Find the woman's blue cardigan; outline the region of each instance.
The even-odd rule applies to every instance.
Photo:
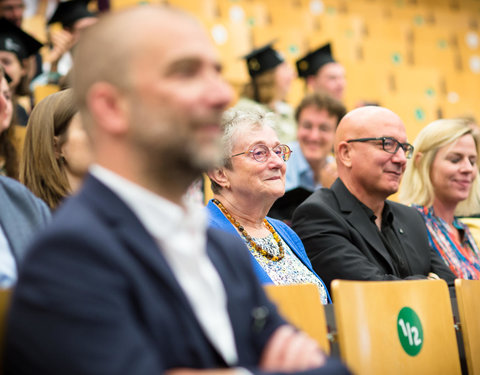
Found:
[[[303,244],[298,236],[291,228],[281,221],[273,218],[266,217],[267,220],[277,232],[283,240],[289,247],[292,251],[301,261],[322,283],[324,286],[330,304],[331,300],[326,287],[321,278],[317,275],[313,269],[310,261],[306,254]],[[210,200],[207,205],[207,210],[209,214],[209,226],[218,229],[240,236],[235,227],[230,222],[216,205]],[[273,284],[272,280],[251,254],[253,262],[252,262],[256,275],[262,284]]]

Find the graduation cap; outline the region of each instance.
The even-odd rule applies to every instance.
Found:
[[[312,192],[302,187],[297,187],[297,188],[287,191],[283,196],[276,200],[269,211],[268,216],[274,218],[281,220],[290,226],[294,210],[306,199],[312,194]]]
[[[35,54],[43,45],[37,40],[9,21],[1,17],[0,22],[0,50],[14,53],[21,60]]]
[[[96,17],[94,13],[90,12],[87,7],[90,0],[69,0],[71,1],[60,2],[57,7],[54,13],[48,22],[49,25],[58,22],[62,24],[63,28],[71,28],[76,21],[83,18]]]
[[[336,62],[332,56],[331,47],[330,43],[328,43],[314,51],[309,53],[301,59],[297,60],[296,64],[299,77],[305,78],[312,75],[315,75],[322,66],[328,63]]]
[[[273,42],[268,43],[268,44],[254,50],[247,55],[243,57],[246,60],[249,73],[252,78],[259,74],[274,68],[285,61],[283,57],[276,50],[272,48]]]

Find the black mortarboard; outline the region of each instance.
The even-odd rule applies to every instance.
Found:
[[[309,53],[301,59],[297,60],[296,64],[299,77],[305,78],[311,75],[315,75],[320,68],[327,63],[336,62],[332,56],[330,43],[328,43],[314,51]]]
[[[252,78],[259,74],[274,68],[283,62],[284,62],[284,58],[276,50],[272,48],[273,42],[256,49],[251,52],[247,55],[243,57],[246,60],[249,73]]]
[[[40,42],[6,19],[2,18],[0,21],[0,50],[14,53],[21,60],[34,54],[43,46]]]
[[[269,211],[268,216],[281,220],[290,226],[293,215],[294,210],[306,199],[312,194],[312,192],[302,187],[297,187],[297,188],[287,191],[283,196],[276,200]]]
[[[85,18],[92,17],[96,17],[96,15],[89,11],[87,7],[89,0],[69,0],[71,1],[60,2],[57,7],[54,13],[48,22],[50,24],[60,22],[64,28],[68,28],[72,27],[75,22],[80,19]]]

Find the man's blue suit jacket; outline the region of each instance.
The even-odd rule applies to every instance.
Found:
[[[201,369],[226,367],[226,364],[204,334],[185,296],[157,245],[130,209],[109,189],[90,175],[79,195],[67,201],[57,213],[51,226],[36,239],[21,270],[9,317],[6,338],[5,366],[7,374],[99,374],[158,375],[171,368],[186,367]],[[239,357],[238,366],[245,367],[256,373],[261,354],[270,336],[284,321],[267,299],[252,270],[250,259],[243,243],[236,237],[210,228],[207,233],[207,252],[222,279],[227,295],[227,308],[232,324]],[[342,374],[347,372],[337,361],[329,361],[326,367],[308,372],[312,374]]]

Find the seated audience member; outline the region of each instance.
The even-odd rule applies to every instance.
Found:
[[[46,202],[51,209],[55,210],[65,197],[78,190],[86,174],[93,158],[90,142],[85,131],[82,126],[81,119],[74,101],[72,89],[68,89],[48,96],[37,104],[31,114],[27,128],[20,170],[20,181],[26,185],[33,193]]]
[[[28,73],[30,66],[29,57],[37,53],[42,46],[42,44],[21,29],[5,19],[0,19],[0,64],[3,65],[5,71],[11,79],[10,87],[14,96],[14,124],[26,125],[28,118],[28,109],[18,104],[19,97],[26,96],[29,101],[31,93],[29,87],[31,78]]]
[[[292,154],[287,170],[285,187],[287,191],[300,187],[312,192],[321,187],[330,187],[337,176],[336,164],[332,153],[336,127],[341,119],[345,114],[345,107],[338,101],[327,94],[321,93],[314,93],[306,96],[296,109],[297,131],[297,141],[291,144]]]
[[[295,77],[295,73],[291,66],[286,62],[281,54],[272,47],[273,42],[253,51],[245,57],[248,70],[251,80],[244,88],[242,96],[235,106],[238,108],[244,110],[254,109],[274,112],[277,117],[277,132],[278,136],[282,142],[289,142],[295,140],[295,124],[293,108],[285,101],[293,80]]]
[[[7,177],[0,176],[0,252],[0,288],[6,288],[10,287],[15,283],[17,276],[17,267],[19,262],[23,261],[26,253],[26,248],[34,233],[38,230],[45,226],[50,217],[49,210],[41,200],[37,198],[21,184]],[[0,113],[0,122],[3,126],[6,117],[11,117],[12,108],[8,98],[9,89],[5,90],[6,80],[0,67],[1,78]]]
[[[190,184],[206,170],[214,167],[219,160],[220,117],[232,98],[231,90],[222,78],[219,60],[208,35],[196,20],[173,8],[147,5],[105,15],[81,37],[74,55],[73,89],[85,126],[92,138],[95,162],[80,192],[66,201],[56,213],[49,228],[37,237],[21,270],[8,315],[3,366],[7,374],[99,374],[106,375],[214,373],[231,374],[248,371],[254,374],[303,372],[308,375],[349,373],[339,362],[325,357],[313,340],[286,323],[266,296],[255,276],[244,244],[238,237],[206,226],[205,208],[187,205],[182,198]],[[92,56],[102,64],[92,64]]]
[[[425,223],[418,212],[413,208],[385,200],[397,191],[408,159],[412,156],[413,146],[407,143],[405,126],[396,114],[383,107],[361,107],[350,112],[340,121],[335,138],[335,153],[339,177],[330,189],[323,188],[315,192],[301,204],[294,214],[293,227],[302,240],[315,271],[328,285],[334,279],[371,280],[394,280],[403,279],[442,278],[451,284],[455,277],[436,252],[430,247]]]
[[[22,28],[24,16],[31,17],[36,13],[34,8],[37,8],[38,0],[0,0],[0,18],[5,18],[19,28]],[[30,57],[29,58],[29,71],[28,73],[30,79],[42,73],[42,57],[39,52],[37,52]],[[52,2],[57,0],[48,0]]]
[[[436,120],[425,127],[418,135],[414,143],[415,150],[412,159],[407,162],[407,168],[401,185],[399,198],[402,203],[411,204],[419,211],[425,221],[429,234],[430,245],[434,248],[453,272],[457,278],[472,279],[480,279],[480,252],[467,226],[457,219],[456,214],[467,215],[480,211],[478,168],[477,162],[480,143],[479,135],[465,121],[458,119]]]
[[[285,284],[312,283],[318,286],[323,303],[328,303],[328,294],[323,283],[313,270],[299,238],[286,224],[266,216],[275,200],[282,196],[285,190],[285,177],[286,163],[290,156],[290,149],[279,141],[274,130],[275,120],[273,115],[254,111],[232,110],[226,112],[223,119],[223,150],[224,159],[222,167],[209,172],[214,198],[208,203],[207,208],[210,214],[210,226],[230,232],[242,238],[255,261],[254,268],[260,281],[264,283]]]
[[[43,69],[46,73],[35,80],[34,84],[59,83],[62,77],[68,73],[72,66],[72,57],[71,52],[85,29],[97,22],[97,16],[89,11],[87,7],[89,0],[71,0],[67,1],[59,2],[52,16],[48,21],[49,25],[59,22],[63,29],[54,31],[50,36],[52,47],[47,57],[47,63],[45,63]]]
[[[19,165],[17,152],[14,141],[15,135],[15,130],[12,124],[13,112],[13,102],[10,88],[2,66],[0,64],[0,98],[2,110],[1,109],[2,115],[0,123],[0,175],[7,176],[18,180],[18,171]]]
[[[330,43],[325,45],[297,60],[296,64],[299,77],[304,78],[309,92],[325,92],[332,96],[339,101],[343,101],[346,84],[345,73],[345,68],[333,58]]]

